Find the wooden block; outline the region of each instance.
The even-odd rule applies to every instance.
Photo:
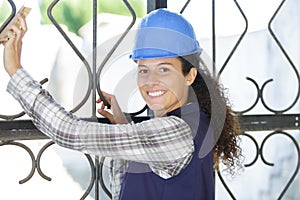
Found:
[[[3,30],[0,34],[0,42],[6,41],[8,39],[7,37],[7,33],[9,29],[9,27],[13,24],[20,25],[19,21],[17,17],[17,16],[16,14],[13,18]],[[25,18],[28,15],[31,10],[31,8],[23,6],[22,6],[18,12],[16,13],[21,13],[21,16],[22,14]]]

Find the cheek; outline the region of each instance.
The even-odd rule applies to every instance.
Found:
[[[164,79],[162,79],[161,82],[166,86],[173,90],[176,90],[177,91],[182,89],[186,84],[185,80],[182,76],[178,75],[172,75],[174,76]]]
[[[181,97],[186,96],[186,92],[188,89],[188,87],[185,81],[186,80],[181,77],[176,77],[178,78],[174,79],[176,81],[167,82],[164,84],[168,85],[168,89],[170,90],[172,94],[178,98],[183,98]]]
[[[144,86],[146,82],[144,78],[138,77],[137,80],[137,86],[140,88]]]
[[[144,81],[140,80],[137,81],[137,86],[141,95],[144,97],[146,92],[145,91],[145,85]]]

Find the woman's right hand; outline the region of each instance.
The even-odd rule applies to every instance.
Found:
[[[106,107],[100,98],[98,99],[96,103],[102,103],[101,107],[97,110],[99,114],[109,119],[112,124],[124,124],[128,123],[128,122],[125,116],[121,110],[117,101],[114,95],[109,94],[102,91],[102,94],[105,99],[111,106],[110,111],[111,109],[111,112],[106,109]]]
[[[25,17],[21,15],[17,15],[19,23],[17,25],[16,23],[11,25],[7,28],[9,29],[7,33],[6,39],[1,41],[2,44],[3,42],[4,48],[4,55],[3,53],[4,65],[5,69],[10,76],[11,76],[21,67],[20,58],[21,60],[22,39],[25,34],[27,30],[27,26],[26,24]]]

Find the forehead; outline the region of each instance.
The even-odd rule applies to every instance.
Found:
[[[172,58],[159,58],[155,59],[139,60],[138,59],[137,63],[140,67],[142,65],[147,66],[164,64],[168,64],[174,66],[174,67],[178,66],[179,67],[181,66],[181,62],[179,58],[178,57],[174,57]]]

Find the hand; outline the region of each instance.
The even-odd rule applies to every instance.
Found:
[[[102,103],[102,104],[99,110],[98,108],[98,113],[105,117],[109,119],[112,124],[125,124],[129,122],[126,119],[126,118],[121,110],[117,101],[114,95],[109,94],[104,92],[102,92],[103,95],[105,99],[111,106],[111,112],[105,110],[105,106],[102,101],[101,99],[98,99],[96,103]]]
[[[2,40],[1,42],[4,46],[4,52],[3,56],[4,64],[5,69],[10,76],[12,76],[21,66],[20,62],[21,56],[22,43],[22,39],[25,34],[27,30],[27,27],[25,19],[22,15],[18,14],[17,18],[18,16],[19,23],[17,23],[10,25],[9,30],[7,33],[7,37]]]

